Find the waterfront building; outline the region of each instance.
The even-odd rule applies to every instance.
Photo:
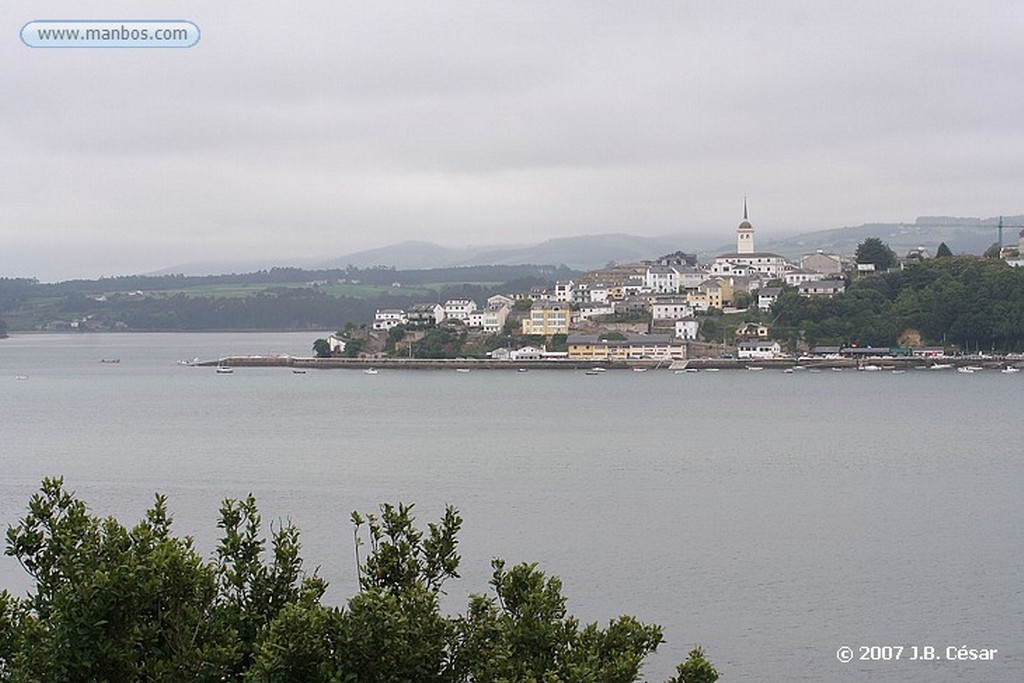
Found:
[[[758,359],[763,360],[775,358],[781,355],[781,346],[776,342],[768,340],[760,340],[756,341],[745,341],[737,344],[737,358],[742,359]]]
[[[541,335],[568,334],[570,322],[570,307],[568,303],[564,303],[548,301],[538,301],[531,307],[529,317],[522,319],[522,335]]]
[[[610,360],[615,361],[638,360],[680,360],[686,358],[686,344],[670,335],[647,335],[632,335],[623,340],[602,339],[595,335],[579,335],[570,336],[567,341],[568,357],[575,360],[594,361]]]

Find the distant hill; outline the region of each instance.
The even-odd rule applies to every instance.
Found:
[[[200,275],[234,272],[247,272],[279,266],[299,267],[308,270],[384,266],[401,270],[442,268],[483,265],[516,265],[529,264],[564,265],[572,269],[584,271],[600,268],[612,261],[635,261],[653,258],[679,250],[697,253],[704,263],[718,254],[733,251],[736,246],[731,231],[716,236],[676,234],[653,237],[616,233],[557,238],[531,245],[490,246],[451,248],[424,241],[410,241],[327,259],[291,259],[287,262],[209,262],[188,264],[157,271],[154,275],[171,274]],[[793,260],[819,249],[852,257],[858,244],[868,237],[879,237],[900,255],[917,246],[924,246],[933,254],[942,241],[956,254],[982,254],[996,239],[998,217],[981,219],[967,217],[923,216],[910,223],[876,223],[816,231],[770,239],[761,231],[757,232],[756,243],[758,250],[775,252]],[[1024,215],[1004,217],[1004,243],[1016,242],[1017,235],[1024,226]]]
[[[924,245],[933,255],[940,243],[945,242],[954,254],[982,254],[997,238],[998,217],[984,219],[941,216],[918,217],[913,223],[875,223],[818,231],[772,240],[756,237],[757,250],[775,252],[793,260],[818,249],[851,257],[861,242],[868,237],[878,237],[888,244],[899,256],[914,248]],[[1004,229],[1003,234],[1004,244],[1015,243],[1019,232],[1024,226],[1024,216],[1003,216]],[[728,243],[714,251],[701,255],[708,256],[734,250],[734,243]]]

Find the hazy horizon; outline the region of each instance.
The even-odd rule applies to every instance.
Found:
[[[1016,213],[1024,130],[1019,124],[1024,83],[1018,76],[1024,45],[1015,33],[1024,22],[1024,6],[1012,2],[780,3],[559,2],[313,3],[293,7],[258,0],[238,6],[197,2],[107,0],[100,7],[65,1],[4,6],[0,80],[0,276],[28,276],[48,280],[150,272],[207,260],[302,262],[419,239],[445,246],[535,244],[553,238],[598,234],[721,236],[728,244],[746,195],[760,240],[866,223],[911,221],[919,215],[994,215]],[[203,37],[192,49],[31,49],[17,38],[26,22],[41,19],[147,19],[181,18],[199,25]]]

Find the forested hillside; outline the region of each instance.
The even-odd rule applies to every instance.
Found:
[[[918,335],[924,343],[954,346],[964,350],[1024,351],[1024,269],[1012,268],[1000,260],[974,257],[946,257],[928,260],[904,269],[855,279],[844,294],[833,299],[804,298],[788,290],[774,306],[775,333],[780,339],[801,340],[810,345],[839,343],[881,347],[894,345]]]

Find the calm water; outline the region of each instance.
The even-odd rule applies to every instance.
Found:
[[[1023,464],[1020,411],[1024,374],[927,372],[889,373],[641,373],[383,371],[377,376],[342,370],[293,375],[288,369],[240,369],[228,376],[175,364],[178,359],[242,353],[308,354],[315,334],[17,336],[0,344],[0,523],[15,523],[42,477],[59,473],[100,514],[115,514],[125,523],[137,521],[156,490],[168,494],[178,533],[194,535],[204,553],[213,549],[219,500],[256,493],[265,521],[289,518],[302,528],[307,562],[332,582],[328,599],[339,603],[355,590],[349,511],[371,510],[381,501],[415,502],[424,523],[452,502],[464,513],[462,580],[450,587],[453,608],[486,587],[490,557],[535,561],[563,579],[572,610],[585,621],[603,621],[625,612],[664,625],[666,642],[645,669],[650,681],[663,681],[698,641],[729,681],[1024,681],[1024,595],[1020,578],[1024,547]],[[836,650],[841,645],[905,645],[919,645],[999,648],[995,662],[837,662]],[[29,585],[15,559],[0,558],[0,584],[22,592]]]

